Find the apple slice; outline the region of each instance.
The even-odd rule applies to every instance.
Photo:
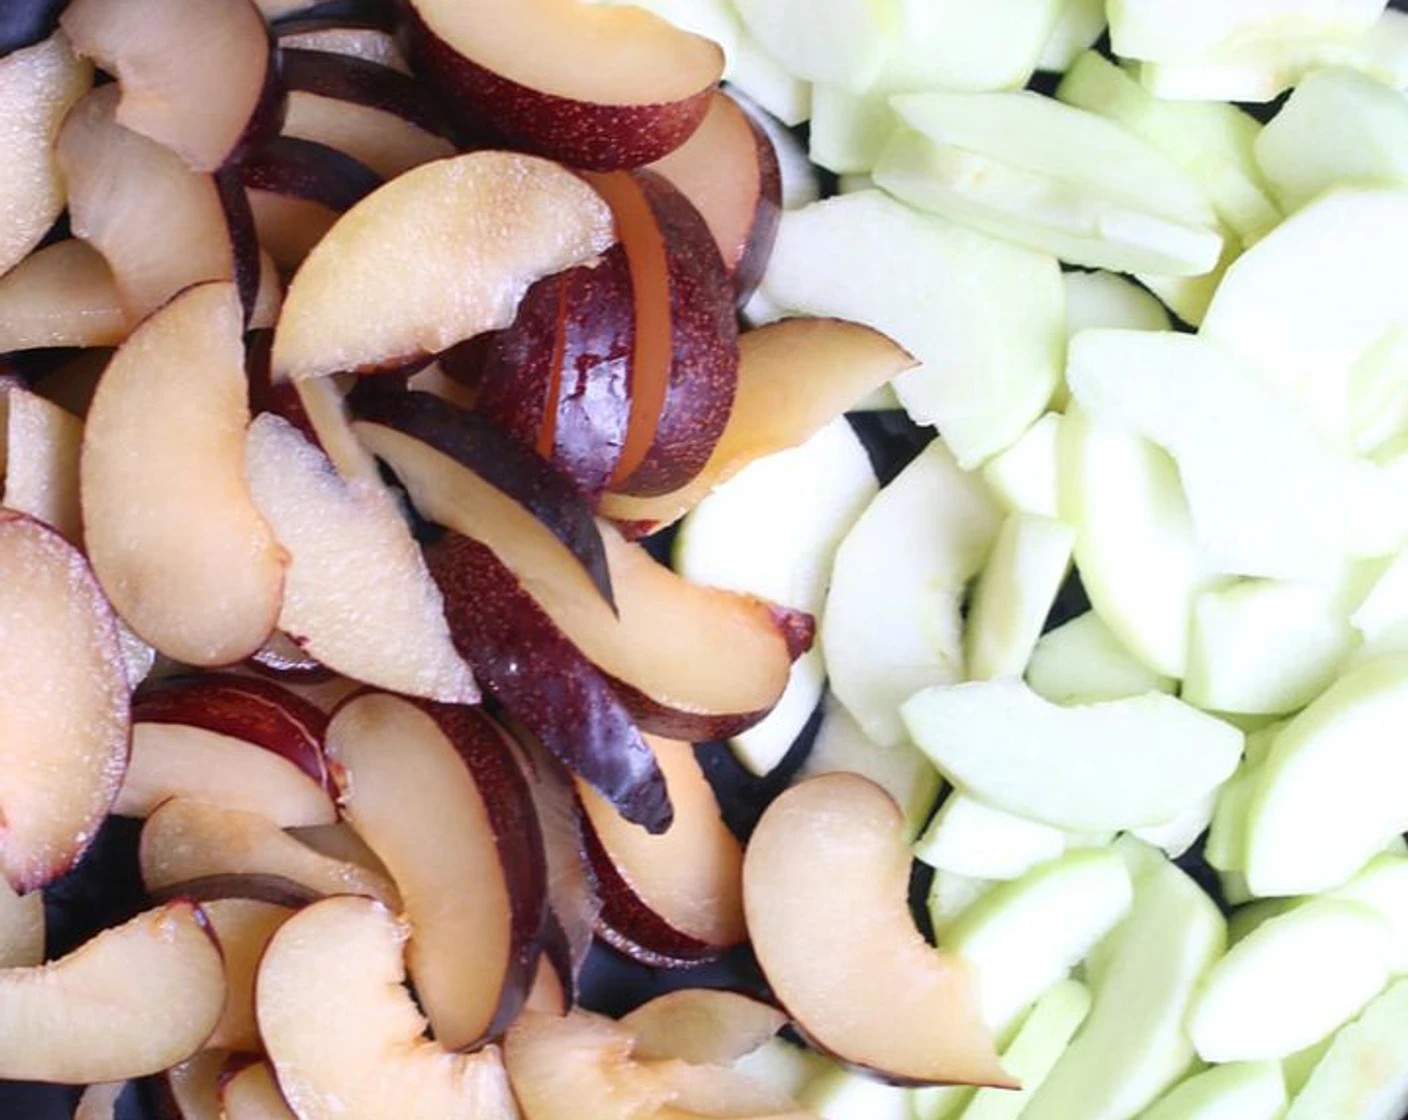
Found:
[[[743,869],[744,903],[749,933],[761,967],[779,1001],[814,1045],[899,1082],[1013,1085],[998,1062],[993,1039],[981,1022],[974,981],[961,960],[930,948],[915,929],[906,907],[910,862],[901,813],[883,789],[856,775],[834,774],[811,779],[786,791],[766,810],[749,843]],[[861,925],[851,919],[862,912],[868,919]]]
[[[524,290],[542,276],[592,260],[614,241],[609,209],[593,190],[570,172],[534,157],[498,152],[478,152],[418,167],[378,190],[353,209],[311,253],[290,286],[275,338],[273,362],[274,378],[308,379],[342,371],[379,369],[438,352],[476,334],[508,326]]]
[[[262,1049],[254,1014],[255,976],[260,959],[273,935],[294,912],[292,908],[274,903],[248,898],[225,898],[204,902],[201,906],[223,955],[228,994],[220,1020],[203,1046],[256,1054]]]
[[[727,93],[714,93],[708,113],[688,141],[649,168],[666,178],[692,202],[708,224],[734,285],[738,301],[744,303],[760,281],[780,222],[782,184],[777,155],[766,132]]]
[[[518,146],[576,166],[598,169],[640,166],[668,154],[692,135],[707,111],[713,87],[723,73],[723,52],[713,42],[679,30],[653,14],[632,8],[598,7],[559,0],[502,0],[469,10],[451,0],[411,0],[407,27],[412,55],[427,78],[470,123],[486,126]],[[593,43],[590,63],[582,56],[582,43]]]
[[[604,676],[597,670],[489,548],[469,538],[451,532],[426,551],[430,572],[444,591],[454,641],[486,685],[552,755],[606,796],[627,818],[658,832],[668,827],[672,815],[663,779],[654,758],[621,699]],[[586,593],[601,601],[589,584]]]
[[[411,932],[406,964],[437,1041],[449,1050],[461,1050],[497,1033],[520,1011],[532,979],[545,912],[546,870],[543,843],[529,788],[505,734],[486,717],[472,709],[417,705],[392,695],[371,693],[355,697],[338,709],[328,739],[345,815],[395,878]]]
[[[248,422],[242,340],[243,312],[233,283],[208,283],[189,289],[137,329],[109,364],[88,414],[82,458],[82,499],[86,541],[94,569],[120,614],[137,633],[171,658],[193,665],[226,665],[254,653],[273,630],[281,604],[286,557],[251,499],[244,475],[244,429]],[[173,430],[165,418],[178,412],[184,417],[180,430]]]
[[[81,555],[53,531],[18,513],[0,509],[0,613],[6,633],[13,635],[0,656],[0,711],[7,729],[0,751],[0,814],[5,822],[5,843],[0,849],[0,870],[13,888],[25,893],[67,872],[86,849],[118,791],[128,759],[129,693],[122,652],[112,611]]]
[[[271,1066],[266,1061],[255,1061],[234,1070],[229,1070],[222,1076],[219,1094],[222,1120],[298,1120],[283,1097]]]
[[[176,903],[145,913],[98,936],[69,955],[46,966],[0,971],[0,1077],[77,1084],[119,1080],[156,1073],[188,1057],[204,1043],[220,1016],[226,993],[221,954],[200,909],[189,903]]]
[[[18,264],[43,238],[66,205],[66,187],[59,163],[55,159],[53,146],[69,108],[92,86],[93,68],[74,54],[67,39],[60,34],[16,50],[0,59],[0,102],[6,105],[7,135],[10,149],[0,181],[0,208],[8,215],[0,242],[0,276]]]
[[[781,321],[741,335],[738,387],[730,417],[711,455],[694,480],[670,494],[644,498],[613,494],[603,496],[602,514],[648,532],[672,523],[749,463],[764,456],[801,445],[869,393],[915,365],[912,357],[883,334],[862,325],[833,319],[800,318]]]
[[[325,856],[291,837],[266,817],[180,798],[168,801],[150,815],[142,830],[139,854],[143,882],[150,893],[219,877],[218,888],[236,889],[242,877],[277,886],[280,879],[290,885],[285,897],[306,900],[309,891],[316,895],[359,893],[398,906],[398,894],[384,876],[354,863]]]
[[[275,29],[279,48],[324,52],[368,61],[410,76],[411,70],[403,51],[392,33],[377,27],[340,23],[335,20],[320,20],[315,18],[285,22]]]
[[[440,594],[393,498],[377,478],[343,478],[320,451],[283,419],[268,414],[257,417],[247,433],[245,469],[253,498],[290,558],[278,626],[302,648],[327,667],[373,686],[442,701],[472,703],[480,696],[469,669],[453,646]]]
[[[256,1003],[259,1028],[283,1095],[300,1120],[379,1120],[392,1115],[409,1120],[516,1120],[517,1112],[498,1050],[492,1046],[471,1055],[454,1054],[422,1036],[426,1025],[402,985],[406,977],[401,952],[411,930],[383,906],[369,899],[344,897],[320,901],[289,920],[274,936],[258,970]]]
[[[100,253],[84,241],[70,238],[34,252],[0,280],[0,351],[73,346],[117,346],[130,329],[111,270]]]
[[[5,880],[0,879],[0,969],[35,966],[43,963],[46,926],[42,892],[34,891],[24,895],[16,894]]]
[[[117,122],[176,151],[196,171],[212,172],[277,133],[283,106],[271,36],[256,6],[249,0],[73,0],[59,21],[77,51],[117,78],[123,95],[117,109]]]
[[[46,399],[17,387],[4,394],[0,414],[5,414],[5,439],[0,442],[7,454],[4,470],[4,507],[24,513],[52,527],[74,545],[82,542],[81,508],[79,498],[79,465],[83,426],[77,418]]]
[[[690,988],[667,993],[637,1007],[621,1019],[621,1025],[635,1034],[634,1055],[640,1061],[675,1059],[697,1065],[727,1065],[747,1055],[776,1035],[787,1022],[786,1016],[775,1007],[740,993],[718,989]]]
[[[74,234],[98,248],[112,270],[124,308],[133,323],[145,318],[182,290],[200,281],[236,279],[251,302],[258,282],[258,248],[247,206],[233,179],[195,173],[173,151],[116,123],[117,85],[97,88],[80,100],[65,119],[54,151],[68,185],[70,221]]]
[[[1287,1120],[1315,1120],[1330,1116],[1363,1117],[1367,1120],[1390,1120],[1408,1104],[1408,1045],[1401,1028],[1404,1014],[1408,1014],[1408,979],[1400,979],[1374,1000],[1357,1020],[1342,1029],[1331,1041],[1322,1058],[1316,1063],[1285,1116]]]
[[[646,737],[663,773],[675,817],[666,833],[654,837],[623,819],[602,796],[579,781],[578,792],[585,815],[587,847],[603,903],[598,930],[609,944],[617,932],[631,945],[674,962],[710,959],[746,940],[741,893],[742,847],[721,819],[718,803],[690,744]]]

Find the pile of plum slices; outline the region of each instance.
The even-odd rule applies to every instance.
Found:
[[[809,613],[684,580],[635,542],[677,520],[750,461],[804,442],[914,361],[883,333],[848,321],[802,317],[740,333],[738,309],[759,281],[781,216],[779,158],[759,118],[717,87],[724,59],[715,44],[638,10],[552,2],[417,0],[400,8],[219,0],[25,0],[0,17],[0,112],[14,144],[0,181],[0,351],[5,358],[0,581],[0,1079],[88,1085],[83,1115],[110,1115],[123,1080],[149,1078],[160,1107],[177,1117],[465,1118],[808,1116],[789,1094],[732,1066],[792,1021],[817,1048],[901,1082],[1008,1085],[966,965],[924,943],[906,909],[910,856],[902,813],[878,787],[852,774],[814,780],[784,796],[746,850],[727,828],[689,741],[738,736],[773,710],[816,631]],[[139,819],[144,909],[46,964],[42,890],[78,866],[108,815]],[[749,941],[777,1002],[691,988],[653,1001],[619,1022],[576,1008],[579,973],[593,936],[652,966],[689,966]],[[613,64],[569,67],[588,41]]]

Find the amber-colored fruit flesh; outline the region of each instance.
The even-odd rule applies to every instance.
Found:
[[[18,513],[0,509],[0,634],[0,723],[0,819],[4,824],[4,843],[0,845],[0,872],[17,891],[38,888],[67,870],[87,846],[118,791],[126,764],[129,727],[128,686],[114,616],[82,556],[55,532]]]
[[[911,857],[900,809],[880,787],[858,775],[841,773],[814,778],[789,789],[767,809],[748,843],[743,872],[744,904],[750,938],[765,976],[783,1007],[813,1043],[849,1062],[902,1082],[1013,1085],[999,1064],[992,1035],[981,1020],[973,978],[961,959],[930,947],[915,928],[907,904]]]
[[[725,947],[745,941],[741,885],[742,847],[722,821],[712,789],[695,759],[692,745],[646,736],[662,770],[676,814],[670,830],[656,837],[625,821],[598,793],[579,782],[578,792],[591,827],[618,875],[643,906],[677,932],[706,946]],[[605,917],[610,920],[612,900],[607,896]],[[626,936],[634,935],[628,923],[622,922]]]
[[[786,1023],[786,1016],[775,1007],[740,993],[720,989],[687,988],[661,995],[634,1009],[620,1021],[636,1035],[635,1057],[645,1060],[676,1059],[694,1064],[728,1064],[748,1054],[777,1033]]]
[[[334,225],[339,215],[335,211],[319,202],[294,197],[256,188],[248,188],[246,192],[255,223],[260,245],[278,267],[289,273],[293,272]]]
[[[205,902],[202,907],[220,947],[224,962],[228,991],[226,1003],[219,1021],[204,1048],[222,1048],[256,1054],[261,1048],[254,1013],[254,982],[259,961],[272,936],[294,912],[292,908],[255,899],[229,898]]]
[[[25,895],[17,895],[4,879],[0,877],[0,968],[27,967],[41,964],[44,958],[45,924],[42,892],[32,891]]]
[[[218,1049],[205,1049],[169,1069],[162,1075],[161,1086],[176,1114],[169,1120],[223,1120],[220,1114],[219,1087],[220,1076],[229,1057],[226,1051]]]
[[[739,382],[733,409],[718,444],[698,477],[677,491],[652,498],[609,493],[603,496],[601,513],[623,523],[669,524],[680,517],[711,491],[750,462],[766,454],[797,446],[869,393],[915,364],[911,355],[885,335],[861,325],[833,319],[791,318],[744,333],[740,338]]]
[[[596,105],[653,105],[688,98],[716,82],[722,72],[722,54],[712,41],[680,31],[660,18],[635,7],[595,7],[572,0],[495,0],[468,5],[452,0],[416,0],[415,9],[429,29],[476,64],[535,91]]]
[[[82,519],[78,484],[83,425],[75,416],[40,396],[14,387],[0,401],[0,415],[7,413],[5,438],[0,441],[0,455],[7,449],[8,458],[4,470],[4,506],[49,525],[71,543],[82,546]]]
[[[303,1120],[518,1120],[514,1102],[497,1048],[490,1046],[468,1055],[451,1053],[423,1036],[426,1024],[405,990],[402,948],[411,931],[384,907],[366,898],[342,897],[317,902],[289,920],[274,937],[259,968],[255,1005],[261,1034],[285,1098]]]
[[[130,327],[110,268],[97,250],[83,241],[71,238],[34,252],[0,280],[0,352],[38,348],[72,346],[115,346],[124,339]]]
[[[226,1077],[220,1090],[221,1120],[298,1120],[285,1101],[280,1091],[272,1069],[267,1062],[259,1061],[248,1065]]]
[[[318,142],[346,153],[388,180],[424,163],[452,155],[456,149],[449,141],[423,129],[386,110],[319,95],[305,90],[296,90],[290,93],[283,134]]]

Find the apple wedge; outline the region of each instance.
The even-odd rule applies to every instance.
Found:
[[[52,147],[69,108],[87,92],[93,82],[92,66],[76,56],[65,36],[57,35],[0,57],[0,102],[6,106],[6,122],[9,153],[0,176],[0,209],[8,216],[0,237],[0,276],[9,271],[38,245],[66,205],[66,184]]]
[[[579,781],[578,792],[585,816],[586,846],[603,904],[598,923],[599,934],[610,944],[619,933],[625,944],[671,962],[707,960],[746,940],[741,893],[742,847],[721,819],[718,803],[689,743],[646,737],[663,773],[675,817],[669,830],[655,837],[624,820],[602,796]]]
[[[365,371],[400,364],[511,323],[517,303],[530,284],[541,277],[594,259],[614,242],[610,211],[594,191],[570,172],[538,158],[499,152],[478,152],[418,167],[383,187],[352,209],[309,255],[290,286],[275,337],[273,364],[274,379],[307,379],[347,370]]]
[[[407,30],[412,56],[428,79],[471,124],[486,127],[518,146],[579,167],[606,169],[638,166],[660,158],[684,143],[707,113],[712,90],[723,72],[724,54],[714,42],[677,29],[659,17],[633,7],[600,7],[564,0],[500,0],[468,9],[452,0],[410,0]],[[582,52],[582,43],[592,43],[589,62]]]
[[[0,878],[0,969],[35,966],[43,963],[46,924],[41,891],[33,891],[24,895],[16,894],[4,880]]]
[[[331,669],[369,685],[445,702],[472,703],[480,696],[471,673],[451,642],[442,597],[393,497],[377,478],[345,477],[333,469],[326,456],[285,420],[267,413],[256,418],[246,436],[245,469],[252,497],[290,558],[278,625],[299,647]]]
[[[225,809],[189,799],[172,799],[153,812],[142,829],[139,856],[143,883],[150,893],[211,881],[220,889],[201,893],[229,896],[246,879],[270,888],[284,886],[284,898],[305,900],[310,892],[314,895],[363,894],[391,905],[400,905],[395,887],[382,875],[357,864],[323,855],[292,837],[267,818],[257,814]],[[260,891],[260,897],[273,897],[274,890]]]
[[[667,828],[672,817],[668,796],[657,763],[626,707],[610,684],[520,583],[517,574],[500,561],[488,547],[452,532],[426,550],[426,562],[444,594],[451,631],[458,647],[488,688],[552,756],[607,797],[627,818],[657,832]],[[586,593],[600,600],[588,583]]]
[[[49,347],[117,346],[126,336],[130,327],[111,270],[99,252],[84,241],[70,238],[36,251],[0,279],[0,352]]]
[[[0,414],[5,416],[5,438],[0,443],[7,455],[4,465],[3,506],[28,515],[52,527],[70,542],[79,545],[83,536],[79,492],[79,465],[84,426],[76,417],[46,399],[20,388],[13,388],[4,394]]]
[[[422,1037],[426,1024],[402,985],[406,977],[401,953],[411,930],[383,906],[370,899],[343,897],[318,902],[289,920],[274,936],[258,969],[256,1004],[259,1029],[283,1095],[300,1120],[381,1120],[392,1115],[408,1120],[515,1120],[518,1114],[498,1050],[492,1046],[471,1055],[455,1054]]]
[[[766,810],[747,847],[743,870],[743,891],[748,930],[762,970],[784,1008],[815,1046],[897,1082],[1014,1085],[1000,1067],[993,1038],[981,1021],[975,981],[959,959],[930,947],[914,927],[906,905],[911,860],[899,809],[881,788],[855,774],[831,774],[811,779],[786,791]]]
[[[675,1059],[697,1065],[728,1065],[751,1053],[776,1035],[787,1022],[786,1016],[773,1006],[742,994],[720,989],[690,988],[671,992],[640,1005],[621,1019],[621,1025],[635,1034],[634,1056],[642,1060]]]
[[[529,787],[507,736],[481,712],[461,707],[419,705],[388,694],[365,693],[350,700],[333,717],[328,742],[345,815],[396,881],[411,932],[406,964],[438,1044],[460,1051],[498,1033],[520,1011],[533,977],[545,914],[546,868],[543,843]]]
[[[174,150],[196,171],[212,172],[277,133],[283,110],[283,95],[270,34],[253,0],[73,0],[59,21],[77,51],[117,78],[122,92],[117,111],[117,122]]]
[[[222,953],[227,984],[227,999],[219,1021],[203,1046],[207,1049],[225,1049],[247,1053],[258,1053],[262,1049],[254,1014],[255,976],[260,959],[273,935],[294,912],[294,908],[256,899],[234,897],[203,902],[201,906]]]
[[[640,531],[651,532],[675,521],[713,490],[755,459],[801,445],[867,395],[916,364],[911,356],[888,337],[866,326],[834,319],[800,318],[781,321],[741,335],[738,386],[730,416],[711,455],[696,477],[682,488],[668,494],[642,498],[610,493],[603,497],[601,513]]]
[[[131,322],[142,320],[190,285],[211,280],[237,280],[248,305],[258,286],[258,247],[246,200],[233,179],[194,172],[171,150],[117,123],[118,86],[108,84],[85,95],[65,118],[54,152],[68,186],[69,215],[73,233],[101,252],[112,271],[125,310]]]
[[[130,724],[129,691],[121,646],[113,613],[82,556],[52,530],[21,514],[0,509],[0,615],[11,638],[0,653],[0,714],[7,731],[0,742],[0,815],[5,823],[5,842],[0,848],[0,872],[15,890],[26,893],[66,872],[84,852],[116,795],[127,763]]]
[[[226,665],[254,653],[273,631],[282,598],[286,556],[253,503],[244,475],[244,430],[248,422],[242,338],[243,312],[233,283],[211,283],[190,288],[141,326],[108,365],[88,414],[82,456],[81,487],[86,543],[96,573],[123,619],[141,636],[171,658],[193,665]],[[182,415],[180,429],[170,427],[168,416]]]
[[[254,1061],[237,1069],[229,1070],[222,1076],[219,1094],[221,1120],[298,1120],[281,1093],[272,1067],[266,1061]]]
[[[226,993],[221,953],[200,910],[190,903],[176,903],[143,914],[98,936],[64,958],[42,967],[0,970],[0,1076],[10,1079],[80,1084],[127,1079],[158,1072],[190,1056],[206,1041],[220,1016]]]

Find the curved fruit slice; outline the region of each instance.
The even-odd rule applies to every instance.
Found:
[[[764,973],[783,1006],[815,1045],[896,1081],[1012,1085],[998,1062],[992,1037],[981,1022],[974,980],[960,960],[929,947],[915,929],[906,905],[910,864],[902,817],[894,802],[876,785],[856,775],[836,774],[811,779],[785,792],[765,812],[747,847],[743,875],[744,901],[750,937]],[[863,912],[864,924],[852,919]]]
[[[1390,1120],[1408,1101],[1408,1041],[1401,1027],[1408,1010],[1408,979],[1401,979],[1371,1003],[1356,1021],[1340,1030],[1285,1114],[1287,1120],[1318,1120],[1322,1117],[1354,1117],[1358,1120]]]
[[[605,795],[629,819],[656,832],[669,826],[671,811],[661,772],[624,704],[606,680],[520,584],[520,578],[481,543],[452,532],[426,550],[426,561],[444,594],[454,640],[488,688],[554,757]],[[600,600],[583,575],[584,593]]]
[[[666,782],[675,815],[669,831],[654,837],[623,819],[602,796],[579,781],[578,792],[585,815],[587,851],[595,871],[602,904],[598,930],[609,943],[617,932],[633,945],[670,961],[709,959],[746,940],[741,897],[742,848],[721,818],[718,803],[690,744],[647,737]]]
[[[310,20],[285,24],[276,30],[278,45],[283,48],[311,51],[321,51],[371,62],[408,75],[412,72],[393,33],[375,27],[348,25]]]
[[[220,808],[202,802],[174,798],[152,813],[142,830],[139,857],[143,882],[149,892],[217,878],[234,888],[240,878],[263,881],[283,880],[292,885],[290,894],[363,894],[391,904],[399,904],[395,889],[382,875],[354,863],[325,856],[291,837],[265,816]]]
[[[46,927],[42,893],[34,890],[25,895],[17,895],[5,880],[0,879],[0,969],[38,965],[43,962]]]
[[[218,1091],[220,1077],[230,1056],[225,1050],[206,1049],[175,1065],[161,1074],[154,1084],[158,1104],[165,1109],[171,1120],[221,1120]]]
[[[83,535],[79,490],[79,465],[83,432],[82,423],[70,413],[42,397],[20,388],[11,388],[0,401],[0,415],[7,411],[4,443],[7,460],[4,465],[3,505],[16,512],[24,513],[52,527],[73,544],[81,544]]]
[[[409,1120],[515,1120],[517,1113],[498,1050],[491,1047],[471,1055],[453,1054],[422,1036],[426,1025],[403,986],[402,948],[411,931],[381,905],[369,899],[344,897],[317,902],[294,917],[274,936],[258,971],[256,1002],[259,1029],[285,1098],[301,1120],[379,1120],[392,1115]]]
[[[570,0],[498,0],[469,9],[453,0],[414,0],[408,6],[411,50],[427,77],[459,112],[514,144],[576,166],[601,169],[638,166],[664,156],[686,140],[707,112],[711,93],[723,70],[723,52],[711,41],[683,32],[648,12],[629,7],[587,7]],[[592,50],[583,54],[582,43],[592,43]]]
[[[713,95],[707,115],[687,142],[649,168],[666,178],[690,200],[706,221],[731,275],[738,301],[745,302],[761,278],[780,222],[782,184],[777,155],[765,131],[729,95],[719,92]]]
[[[74,1108],[73,1120],[116,1120],[116,1111],[119,1099],[127,1088],[128,1083],[125,1079],[120,1081],[96,1083],[85,1087]]]
[[[494,1034],[520,1011],[533,977],[546,903],[546,869],[542,838],[530,791],[508,739],[487,717],[472,709],[417,705],[387,694],[364,694],[345,703],[333,719],[328,741],[347,819],[384,864],[397,883],[412,936],[407,948],[407,967],[438,1044],[460,1051]]]
[[[118,79],[123,94],[117,109],[117,123],[173,149],[196,171],[213,172],[244,150],[277,133],[283,101],[270,34],[252,0],[73,0],[60,20],[76,49]]]
[[[0,871],[16,891],[33,890],[68,870],[86,849],[118,791],[127,761],[130,722],[128,689],[121,646],[112,611],[81,555],[53,531],[22,515],[0,509],[0,627],[10,638],[0,645],[0,718],[7,730],[0,740],[0,816],[4,821],[4,839],[0,846]]]
[[[591,188],[567,170],[533,157],[500,152],[478,152],[418,167],[383,187],[348,212],[310,254],[290,286],[275,337],[272,366],[275,378],[307,379],[348,370],[372,370],[441,351],[468,337],[510,325],[519,299],[530,284],[544,275],[590,261],[613,243],[611,212]]]
[[[69,109],[92,85],[92,67],[75,56],[66,38],[58,34],[43,42],[17,50],[0,59],[0,102],[6,106],[7,157],[0,175],[0,208],[7,216],[0,237],[0,276],[19,263],[42,239],[66,205],[66,185],[54,152],[54,142]]]
[[[243,312],[233,283],[211,283],[189,289],[135,331],[107,367],[87,417],[82,462],[82,494],[86,544],[95,569],[116,609],[137,633],[171,658],[192,665],[222,665],[239,660],[256,651],[274,629],[281,604],[286,556],[253,503],[244,475],[244,430],[248,423],[242,338]],[[168,422],[173,414],[183,417],[178,429]]]
[[[254,1016],[255,976],[260,959],[273,935],[294,912],[292,907],[250,898],[224,898],[204,902],[201,906],[222,953],[227,983],[227,999],[219,1022],[204,1045],[206,1049],[216,1048],[256,1054],[262,1049]]]
[[[914,358],[883,334],[862,325],[833,319],[797,318],[775,323],[741,335],[738,386],[730,416],[711,455],[695,479],[674,492],[650,498],[605,494],[601,508],[603,515],[651,531],[672,523],[749,463],[773,453],[800,446],[868,394],[914,365]]]
[[[221,1120],[298,1120],[282,1096],[272,1068],[267,1062],[256,1061],[223,1077],[219,1095],[221,1110]]]
[[[1243,734],[1236,728],[1162,692],[1068,709],[1043,700],[1021,681],[1010,679],[935,687],[919,692],[902,706],[902,718],[913,740],[955,785],[995,807],[1057,827],[1080,832],[1098,832],[1165,823],[1221,785],[1234,771],[1242,754]]]
[[[204,1043],[219,1018],[226,994],[221,954],[201,911],[191,903],[177,903],[145,913],[101,934],[66,957],[43,967],[0,971],[0,1077],[77,1084],[119,1080],[155,1073],[188,1057]]]
[[[117,346],[127,335],[129,326],[111,270],[100,253],[84,241],[69,239],[34,252],[0,280],[0,351],[73,346]]]
[[[192,171],[173,151],[116,123],[118,87],[111,83],[86,95],[66,117],[54,150],[68,185],[70,221],[74,234],[100,250],[112,270],[125,309],[134,323],[146,317],[190,285],[211,280],[239,280],[253,295],[259,252],[245,199],[217,178]]]
[[[967,582],[978,573],[1001,526],[1001,511],[975,477],[960,470],[948,448],[937,438],[876,497],[838,548],[822,622],[821,643],[834,693],[873,741],[889,748],[906,738],[898,707],[919,689],[964,679],[964,665],[960,606]],[[898,538],[908,542],[903,550],[893,547]]]
[[[748,996],[727,990],[692,988],[671,992],[648,1001],[624,1016],[619,1022],[636,1036],[632,1055],[641,1060],[676,1059],[696,1065],[727,1065],[752,1052],[775,1036],[787,1022],[785,1015],[775,1007]]]

